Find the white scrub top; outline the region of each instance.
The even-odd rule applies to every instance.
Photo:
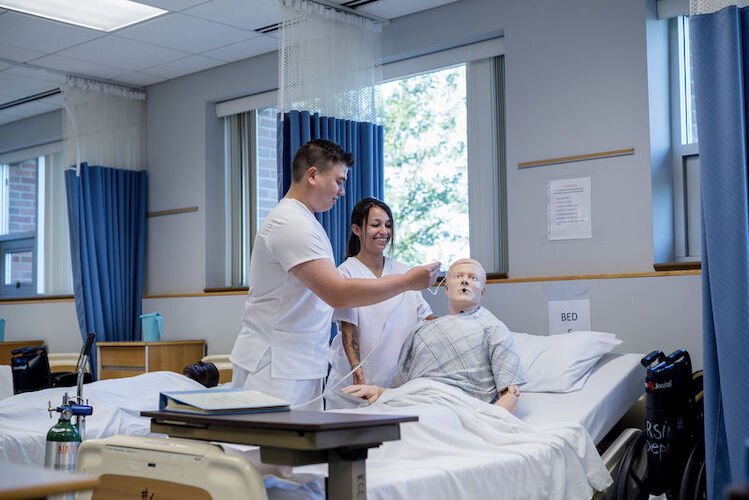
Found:
[[[408,291],[380,303],[369,306],[349,309],[337,309],[334,314],[333,321],[344,321],[358,326],[360,331],[360,357],[367,384],[373,384],[388,388],[396,368],[399,354],[404,341],[414,327],[433,312],[419,291]],[[358,406],[360,401],[340,394],[340,389],[352,383],[353,379],[351,375],[341,382],[342,377],[352,370],[342,344],[341,328],[331,344],[330,357],[331,369],[326,386],[327,408],[345,408]],[[338,267],[344,277],[351,278],[376,279],[375,275],[360,261],[354,257],[350,257]],[[383,275],[400,274],[408,271],[408,267],[399,262],[385,257]],[[365,358],[372,350],[376,346],[375,352],[364,361]],[[337,382],[341,383],[332,388]]]
[[[334,263],[333,251],[326,233],[311,211],[302,203],[296,200],[284,198],[267,216],[256,237],[253,247],[248,278],[249,292],[242,319],[241,328],[230,356],[231,362],[253,374],[263,367],[259,365],[267,349],[271,351],[271,378],[306,380],[324,378],[327,371],[327,352],[333,309],[298,280],[289,270],[299,264],[318,259],[328,259]]]

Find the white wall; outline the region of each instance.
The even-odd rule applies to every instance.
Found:
[[[619,0],[522,1],[510,0],[464,0],[396,20],[384,29],[384,52],[389,61],[504,35],[506,66],[509,239],[509,273],[516,278],[581,274],[647,272],[653,269],[653,240],[646,19],[646,0],[623,2]],[[221,277],[214,256],[223,251],[221,213],[216,207],[222,189],[221,124],[213,113],[214,102],[276,88],[276,54],[269,54],[148,87],[149,211],[198,206],[198,212],[149,219],[146,294],[198,293]],[[701,365],[700,276],[600,279],[577,282],[504,283],[489,285],[485,304],[514,330],[543,334],[548,328],[546,300],[550,291],[586,285],[591,301],[592,328],[616,332],[625,341],[622,350],[642,352],[688,347],[697,365]],[[160,311],[165,315],[165,339],[207,338],[209,353],[229,352],[238,329],[243,300],[241,296],[145,299],[143,312]],[[550,243],[546,236],[546,189],[549,180],[589,175],[592,180],[593,239]],[[624,148],[635,147],[635,155],[519,170],[517,162]],[[13,314],[14,322],[24,315],[30,330],[55,334],[30,308]],[[64,312],[48,307],[43,314],[71,317],[72,302]],[[444,312],[443,296],[433,300],[437,312]],[[0,316],[17,306],[0,306]],[[490,231],[472,237],[493,238]]]

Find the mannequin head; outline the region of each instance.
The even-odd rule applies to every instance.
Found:
[[[448,307],[450,314],[457,314],[461,312],[473,309],[479,306],[485,291],[486,275],[484,270],[480,263],[473,259],[460,259],[453,262],[447,272],[445,282],[445,288],[448,301]]]

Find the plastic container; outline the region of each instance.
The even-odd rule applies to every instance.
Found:
[[[163,328],[163,316],[157,312],[155,313],[144,314],[140,316],[142,323],[142,337],[144,342],[156,342],[160,341]]]

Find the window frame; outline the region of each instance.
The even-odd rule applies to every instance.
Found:
[[[466,64],[467,145],[468,153],[467,166],[468,178],[470,255],[483,263],[487,273],[506,273],[509,267],[507,247],[506,129],[504,125],[504,81],[496,83],[497,75],[504,76],[503,67],[497,70],[495,58],[504,56],[504,38],[497,37],[472,44],[411,57],[383,64],[381,83],[461,64]],[[273,90],[216,103],[216,116],[220,119],[229,115],[276,105],[278,90]],[[225,229],[224,288],[207,288],[206,290],[242,289],[247,287],[231,285],[229,279],[229,235]],[[225,228],[229,226],[226,198],[222,209],[225,214]],[[211,281],[211,276],[217,277],[212,269],[207,274],[207,282]],[[486,106],[486,102],[497,103],[502,106]]]
[[[442,69],[461,64],[466,64],[467,157],[470,256],[483,264],[487,274],[506,273],[509,269],[507,227],[506,136],[505,115],[504,42],[502,38],[495,38],[471,45],[442,51],[384,65],[382,83]]]
[[[669,62],[671,105],[671,141],[674,209],[674,258],[676,262],[701,262],[700,224],[699,215],[700,208],[699,181],[699,142],[686,142],[692,136],[688,129],[691,122],[688,116],[691,112],[691,101],[688,97],[689,85],[684,62],[689,60],[686,44],[688,31],[683,28],[688,21],[687,16],[676,16],[669,21]]]
[[[264,99],[248,101],[258,107],[248,110],[236,105],[230,105],[219,108],[226,112],[239,111],[223,115],[224,125],[224,216],[225,230],[224,285],[231,289],[242,289],[246,287],[249,270],[250,256],[256,233],[259,228],[258,217],[261,211],[259,205],[261,201],[260,190],[258,157],[261,148],[258,144],[259,138],[259,122],[262,118],[261,112],[269,108],[275,108],[275,101],[263,106]],[[238,163],[231,160],[238,154],[240,158]],[[232,121],[240,120],[240,125],[232,125]],[[240,144],[232,144],[238,138]],[[247,100],[238,100],[246,105]]]
[[[26,232],[0,236],[0,297],[5,298],[11,297],[15,298],[20,297],[34,296],[38,294],[36,293],[37,273],[37,255],[36,232]],[[10,253],[27,251],[31,252],[31,256],[33,264],[32,269],[32,278],[30,282],[22,285],[20,283],[12,284],[5,283],[6,263],[6,258]]]
[[[35,208],[36,228],[35,232],[16,233],[5,235],[0,235],[0,281],[0,299],[11,299],[41,297],[47,295],[39,290],[40,282],[39,275],[43,272],[44,238],[45,221],[41,214],[45,204],[44,179],[44,169],[46,169],[46,157],[63,153],[64,141],[55,140],[50,142],[31,147],[8,152],[0,155],[0,165],[17,163],[28,159],[35,158],[37,163],[37,169],[41,169],[37,176],[36,190],[37,200]],[[5,267],[5,255],[11,250],[16,250],[20,248],[29,248],[32,253],[33,264],[32,283],[18,287],[6,285],[4,281]],[[27,246],[30,241],[32,246]]]

